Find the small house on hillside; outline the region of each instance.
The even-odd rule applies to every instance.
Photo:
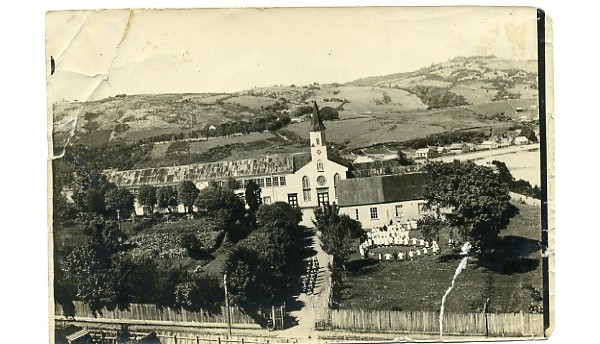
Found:
[[[450,154],[459,154],[466,153],[470,151],[470,148],[465,144],[467,143],[455,143],[451,145],[450,145],[448,149]]]
[[[498,148],[509,147],[511,144],[511,139],[507,138],[503,138],[498,141]]]
[[[481,143],[481,147],[484,149],[488,149],[489,150],[498,148],[498,143],[495,141],[490,140],[486,140]]]
[[[518,136],[514,138],[514,145],[522,145],[529,144],[530,142],[528,138],[524,136]]]
[[[446,147],[441,146],[437,148],[436,153],[439,156],[444,155],[448,153],[448,151]]]
[[[421,148],[416,151],[415,155],[415,159],[426,159],[433,158],[437,156],[437,147],[428,147],[426,148]]]

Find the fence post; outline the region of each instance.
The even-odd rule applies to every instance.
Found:
[[[200,344],[200,341],[199,336],[196,336],[196,344]]]
[[[177,336],[176,334],[173,335],[174,339],[174,343],[177,344],[178,343]]]
[[[221,338],[222,337],[218,336],[218,344],[221,344]]]
[[[244,338],[241,338],[241,344],[244,344]]]

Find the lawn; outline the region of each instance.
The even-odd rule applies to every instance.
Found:
[[[487,308],[493,312],[528,312],[531,300],[531,290],[524,287],[530,285],[541,290],[541,258],[538,243],[541,237],[539,221],[540,208],[518,204],[520,213],[512,219],[510,225],[501,233],[501,241],[505,251],[490,263],[471,259],[467,269],[460,274],[456,281],[455,287],[447,297],[446,308],[447,312],[466,312],[481,311],[486,299],[491,298]],[[349,265],[352,272],[345,277],[343,286],[341,307],[363,309],[430,310],[439,310],[442,297],[450,284],[461,257],[455,254],[446,245],[441,245],[442,251],[440,255],[423,257],[412,261],[392,262],[362,261],[355,254]],[[441,242],[446,243],[446,239],[442,238]]]

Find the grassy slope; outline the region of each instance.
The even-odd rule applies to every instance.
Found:
[[[273,104],[276,100],[285,99],[290,108],[302,101],[316,99],[321,106],[339,107],[342,103],[337,100],[348,99],[340,114],[341,121],[327,124],[329,139],[338,144],[350,139],[350,148],[358,148],[382,142],[402,141],[442,131],[494,125],[492,121],[481,121],[474,112],[492,115],[502,111],[516,118],[522,115],[514,116],[514,107],[528,107],[536,103],[535,99],[494,102],[489,102],[497,94],[496,81],[510,82],[516,86],[506,90],[522,92],[522,98],[535,98],[537,91],[530,87],[535,80],[535,61],[509,61],[492,57],[459,57],[443,63],[424,68],[414,72],[366,78],[343,85],[279,86],[263,87],[231,94],[186,94],[130,95],[123,97],[113,97],[92,102],[57,103],[54,107],[54,118],[57,123],[64,123],[78,115],[77,135],[83,143],[93,146],[104,144],[113,139],[136,140],[161,134],[174,134],[188,132],[191,123],[195,129],[225,121],[250,120],[256,115],[236,107],[235,103],[255,109]],[[424,111],[426,107],[418,97],[403,90],[389,87],[411,87],[415,85],[445,87],[466,97],[473,105],[464,108]],[[70,125],[56,125],[55,146],[64,145]],[[288,129],[307,137],[306,123],[291,124]],[[383,99],[384,92],[390,96],[391,103],[377,106],[374,101]],[[113,131],[118,124],[126,124],[129,128],[118,134]],[[538,112],[534,110],[524,114],[534,118]],[[521,70],[517,76],[514,70]],[[287,145],[282,143],[284,152]],[[273,147],[272,152],[278,151]]]
[[[399,113],[379,113],[368,115],[364,115],[332,122],[324,122],[327,129],[327,139],[335,143],[342,144],[347,143],[349,148],[358,148],[386,142],[399,142],[441,132],[460,129],[484,127],[499,125],[496,121],[481,120],[470,110],[464,108],[430,110],[424,110]],[[286,129],[290,130],[303,137],[308,138],[309,134],[309,122],[290,124]]]
[[[449,286],[460,259],[447,256],[450,250],[444,247],[442,255],[430,256],[412,261],[375,263],[362,269],[355,275],[347,277],[342,295],[343,299],[342,308],[383,309],[424,310],[439,310],[443,294]],[[513,218],[508,228],[501,234],[514,250],[513,254],[518,255],[517,248],[527,250],[520,253],[526,258],[514,266],[512,273],[494,271],[480,266],[473,262],[458,278],[455,287],[447,298],[446,308],[447,312],[467,312],[481,310],[486,297],[490,297],[489,310],[497,312],[510,312],[527,311],[530,303],[530,293],[522,287],[528,284],[541,288],[541,275],[540,252],[532,248],[541,237],[539,226],[539,208],[518,204],[521,213]],[[503,270],[497,267],[492,270]]]

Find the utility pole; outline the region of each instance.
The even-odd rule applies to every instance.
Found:
[[[227,281],[227,273],[225,273],[224,276],[224,285],[225,301],[225,305],[227,313],[228,336],[228,338],[232,338],[231,319],[230,309],[228,296]]]
[[[489,300],[489,296],[485,301],[483,310],[485,319],[485,336],[488,337],[489,335],[489,328],[487,311],[487,307]]]

